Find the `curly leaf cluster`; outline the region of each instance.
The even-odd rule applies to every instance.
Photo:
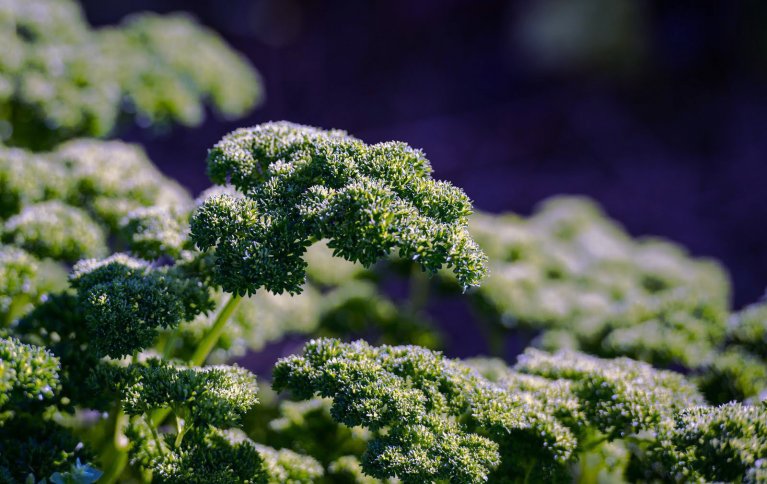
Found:
[[[263,460],[254,443],[233,429],[225,430],[240,425],[244,415],[258,403],[256,377],[247,370],[234,366],[186,367],[153,358],[144,362],[121,366],[115,364],[101,365],[90,380],[92,387],[115,394],[126,414],[134,417],[125,433],[133,443],[130,452],[135,464],[154,473],[154,477],[161,482],[244,482],[266,482]],[[170,432],[161,434],[151,428],[153,415],[163,409],[170,409],[175,413],[177,433]]]
[[[232,483],[245,484],[264,484],[269,482],[267,473],[264,468],[264,461],[253,442],[239,432],[220,430],[214,428],[194,429],[187,434],[179,446],[173,445],[171,433],[159,444],[154,440],[151,432],[143,420],[135,419],[126,433],[134,443],[131,453],[135,462],[152,471],[153,481],[165,484],[228,484]]]
[[[693,407],[679,413],[675,420],[675,425],[664,437],[668,439],[665,446],[658,450],[660,462],[668,466],[669,475],[677,482],[764,482],[767,454],[767,412],[763,405],[749,406],[732,402],[718,407]]]
[[[159,408],[171,408],[184,416],[187,425],[198,427],[212,426],[222,428],[228,428],[238,425],[243,415],[258,403],[257,394],[258,389],[255,376],[245,369],[235,366],[219,366],[186,368],[177,366],[155,359],[151,359],[144,364],[131,366],[128,372],[128,379],[122,387],[122,398],[124,411],[130,415],[140,415]]]
[[[79,133],[101,136],[108,133],[115,121],[120,101],[120,90],[107,74],[106,64],[113,61],[101,58],[98,45],[92,41],[92,35],[78,5],[70,0],[9,0],[0,3],[0,29],[4,51],[0,60],[0,106],[13,127],[6,142],[14,144],[35,147],[48,146]]]
[[[601,432],[614,437],[621,437],[644,430],[653,430],[664,419],[683,408],[705,403],[695,386],[685,380],[683,376],[675,372],[658,370],[645,363],[625,358],[607,360],[569,351],[563,351],[552,354],[529,348],[520,358],[514,369],[520,372],[544,377],[550,379],[573,380],[571,390],[578,398],[587,417]]]
[[[324,475],[324,470],[321,464],[311,457],[294,452],[288,449],[281,449],[277,450],[270,447],[258,444],[254,444],[264,461],[265,470],[268,477],[267,481],[271,484],[289,483],[294,484],[310,484],[316,482]]]
[[[547,350],[570,348],[605,357],[625,356],[650,362],[659,366],[680,365],[692,369],[703,365],[724,338],[729,296],[729,282],[723,269],[712,261],[691,258],[680,246],[657,239],[634,239],[592,201],[579,197],[558,197],[545,201],[528,219],[512,214],[495,215],[478,214],[470,220],[470,231],[490,258],[490,275],[473,296],[478,307],[490,321],[508,328],[524,327],[544,331],[538,343]]]
[[[455,482],[474,482],[491,479],[571,480],[574,460],[583,453],[592,450],[592,441],[606,442],[655,435],[670,424],[679,410],[704,403],[694,386],[677,373],[656,370],[644,363],[626,359],[606,360],[572,352],[551,354],[529,349],[512,370],[500,362],[474,360],[467,363],[445,359],[438,353],[411,346],[390,346],[372,347],[363,342],[345,344],[335,340],[324,339],[308,342],[302,355],[280,359],[274,370],[274,389],[289,389],[295,397],[305,399],[316,395],[334,400],[329,411],[335,421],[350,427],[361,426],[373,432],[362,458],[363,470],[376,478],[397,477],[408,483],[445,478]]]
[[[432,181],[430,164],[420,151],[396,142],[367,145],[341,131],[329,131],[283,122],[237,130],[224,137],[209,153],[208,166],[211,179],[218,184],[232,183],[245,197],[213,196],[199,207],[192,219],[192,238],[201,250],[216,249],[216,279],[226,291],[248,295],[263,286],[269,291],[299,293],[304,280],[306,264],[302,257],[311,242],[326,238],[335,255],[369,266],[396,249],[403,257],[416,260],[426,271],[433,273],[443,266],[452,267],[460,284],[466,286],[476,285],[485,273],[485,256],[469,235],[466,227],[472,204],[461,190],[447,183]]]
[[[226,118],[236,118],[244,115],[262,99],[261,82],[258,75],[245,58],[231,50],[216,33],[206,28],[187,15],[181,14],[161,15],[145,13],[130,16],[117,28],[103,29],[96,34],[105,55],[120,60],[111,64],[111,72],[120,85],[137,116],[140,124],[165,124],[176,122],[189,126],[199,125],[205,118],[205,103],[209,103]]]
[[[182,187],[162,174],[148,158],[143,149],[139,146],[117,141],[102,141],[86,139],[77,139],[66,142],[46,156],[53,161],[66,167],[69,189],[66,200],[70,204],[85,208],[104,224],[113,229],[118,227],[121,220],[133,210],[143,207],[184,207],[190,203],[189,196]]]
[[[235,429],[197,428],[188,432],[180,445],[174,445],[171,433],[158,443],[144,420],[134,418],[127,432],[134,444],[130,452],[135,462],[152,471],[154,480],[163,483],[211,483],[218,484],[241,483],[275,484],[280,483],[312,483],[323,477],[323,467],[313,458],[285,449],[278,450],[252,441],[242,432]]]
[[[6,218],[19,212],[25,206],[51,199],[62,199],[68,191],[67,173],[65,168],[46,157],[31,153],[23,149],[0,147],[0,218]]]
[[[93,462],[93,454],[72,433],[72,431],[38,415],[25,414],[14,418],[0,425],[0,482],[12,484],[34,482],[46,482],[44,478],[50,478],[48,482],[57,483],[52,479],[57,473],[62,477],[75,471],[79,461]],[[68,484],[74,482],[92,482],[94,480],[70,481],[59,481]]]
[[[107,252],[106,236],[102,228],[91,219],[84,210],[57,201],[49,201],[27,206],[18,214],[8,219],[2,227],[2,241],[21,247],[39,257],[67,261],[76,261],[80,259],[104,256]]]
[[[103,137],[112,131],[121,113],[136,117],[139,125],[166,124],[177,121],[187,125],[198,125],[204,117],[204,104],[210,104],[227,117],[242,116],[261,99],[261,84],[258,75],[244,58],[233,52],[217,35],[186,16],[146,14],[132,16],[120,26],[94,30],[87,23],[79,6],[71,0],[6,0],[0,3],[0,43],[5,47],[0,55],[0,109],[12,127],[0,141],[37,149],[49,147],[63,140],[83,135]]]
[[[8,323],[13,315],[18,309],[33,301],[37,298],[37,281],[39,269],[38,261],[25,251],[13,247],[0,245],[0,317],[4,323]]]
[[[454,482],[474,482],[486,480],[491,469],[497,466],[499,459],[497,444],[473,432],[457,418],[466,411],[467,402],[461,388],[471,379],[469,372],[452,367],[438,354],[415,347],[386,347],[374,348],[361,341],[347,344],[334,340],[312,340],[305,347],[303,356],[292,356],[279,361],[274,370],[274,386],[276,390],[290,389],[297,398],[309,398],[316,395],[333,399],[331,414],[335,420],[350,427],[363,426],[375,432],[387,428],[386,432],[370,440],[362,462],[365,472],[376,478],[397,477],[406,482],[421,482],[438,479],[448,479]]]
[[[175,209],[167,207],[158,206],[154,207],[141,207],[130,212],[120,221],[120,230],[122,237],[126,240],[132,254],[146,260],[155,260],[165,255],[175,259],[181,256],[181,252],[187,243],[188,227],[184,216]]]
[[[45,299],[17,321],[14,331],[25,342],[45,347],[61,361],[61,369],[59,373],[61,384],[60,396],[68,400],[68,407],[77,404],[90,408],[103,408],[97,402],[106,396],[91,391],[86,382],[91,371],[99,365],[99,355],[93,351],[93,342],[80,308],[78,297],[70,292],[46,295]],[[65,406],[59,401],[60,408]]]
[[[0,339],[0,410],[12,409],[20,406],[25,407],[31,403],[52,398],[59,385],[58,373],[60,367],[59,360],[44,348],[24,344],[14,338]]]
[[[98,257],[107,254],[107,240],[126,239],[130,248],[138,255],[148,258],[161,255],[179,257],[180,245],[188,246],[186,217],[192,201],[183,188],[160,173],[139,146],[113,141],[107,142],[81,139],[65,143],[52,152],[34,154],[18,149],[0,147],[0,241],[23,248],[41,258],[50,258],[71,263],[81,258]]]
[[[212,309],[207,286],[178,272],[173,268],[151,268],[144,262],[119,253],[103,260],[83,260],[75,266],[71,279],[72,286],[78,290],[80,308],[92,337],[95,351],[100,355],[119,357],[131,354],[152,344],[159,328],[173,328],[183,321],[191,320],[197,315]]]

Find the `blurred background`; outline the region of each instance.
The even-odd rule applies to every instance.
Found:
[[[264,78],[267,100],[247,118],[234,123],[209,118],[199,129],[176,128],[160,137],[135,127],[121,137],[144,144],[154,162],[196,194],[210,185],[203,171],[206,149],[235,127],[282,119],[324,127],[341,128],[368,142],[401,140],[423,149],[434,165],[436,178],[447,179],[464,188],[481,211],[529,213],[538,202],[554,194],[585,194],[595,199],[634,235],[660,235],[685,245],[694,255],[715,257],[724,263],[733,277],[735,308],[761,298],[767,285],[767,33],[767,1],[521,0],[389,0],[385,2],[288,0],[136,0],[129,2],[81,1],[93,25],[113,24],[134,11],[187,11],[218,32],[252,61]]]

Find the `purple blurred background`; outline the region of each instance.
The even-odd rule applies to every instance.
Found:
[[[767,1],[532,0],[528,1],[464,0],[313,1],[309,0],[135,0],[128,2],[83,1],[87,16],[94,25],[113,24],[135,11],[190,11],[251,59],[264,78],[267,101],[245,120],[225,122],[211,118],[197,129],[175,128],[161,137],[133,128],[122,138],[143,143],[156,164],[196,193],[208,186],[203,164],[207,148],[235,127],[282,119],[325,127],[343,128],[368,142],[398,139],[425,150],[439,178],[450,180],[465,189],[480,210],[529,213],[540,199],[563,193],[587,194],[597,200],[634,235],[661,235],[685,245],[693,254],[719,258],[732,273],[736,308],[760,298],[767,281]]]

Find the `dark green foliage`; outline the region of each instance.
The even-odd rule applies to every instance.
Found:
[[[151,268],[144,262],[117,254],[101,261],[89,260],[76,264],[71,280],[78,293],[81,311],[94,342],[94,349],[97,354],[118,357],[130,354],[152,344],[159,328],[173,328],[181,322],[190,320],[198,314],[212,310],[207,287],[198,281],[186,279],[172,268]]]
[[[285,401],[279,405],[279,417],[269,422],[266,439],[270,444],[279,448],[289,448],[300,453],[310,455],[317,459],[326,466],[347,455],[361,456],[372,434],[368,430],[358,427],[352,428],[340,425],[331,417],[331,410],[332,400],[316,398],[310,400],[297,402]]]
[[[747,406],[736,402],[716,407],[694,407],[681,412],[676,418],[674,426],[665,437],[669,439],[670,445],[665,442],[663,448],[657,451],[660,461],[666,465],[670,476],[677,482],[689,482],[694,481],[763,482],[765,466],[764,461],[767,456],[767,413],[764,406]]]
[[[158,327],[173,327],[180,322],[181,314],[169,286],[157,278],[131,274],[113,281],[103,283],[92,287],[84,286],[79,293],[83,314],[95,342],[95,348],[98,354],[119,357],[130,354],[151,345],[156,337]]]
[[[264,461],[264,466],[267,476],[267,481],[271,484],[310,484],[316,482],[324,473],[323,468],[316,460],[311,457],[294,452],[288,449],[284,449],[276,450],[272,448],[258,444],[254,444]]]
[[[376,432],[386,427],[387,432],[372,439],[363,457],[363,467],[368,474],[380,478],[397,476],[407,482],[421,482],[425,480],[448,479],[457,482],[472,482],[486,479],[489,470],[498,464],[497,444],[472,432],[456,418],[464,413],[468,401],[461,390],[472,378],[467,371],[454,368],[438,354],[414,347],[389,347],[373,348],[362,342],[343,344],[336,340],[313,340],[305,346],[304,357],[293,356],[279,361],[274,372],[274,386],[276,390],[290,389],[297,398],[308,398],[314,395],[333,398],[331,414],[336,421],[351,427],[360,425]]]
[[[185,420],[186,424],[197,428],[209,426],[228,428],[238,425],[243,415],[258,403],[256,377],[246,370],[235,366],[222,366],[185,368],[174,366],[156,359],[151,359],[144,364],[129,366],[122,388],[122,401],[125,412],[129,415],[139,415],[161,408],[172,408],[174,412]]]
[[[655,370],[647,364],[626,359],[605,360],[569,351],[553,355],[529,349],[512,371],[499,362],[471,362],[493,380],[487,379],[462,362],[445,359],[440,354],[412,346],[374,348],[362,342],[345,344],[335,340],[313,340],[305,346],[303,356],[292,356],[279,361],[274,372],[275,390],[289,389],[299,399],[316,395],[333,399],[330,412],[334,420],[350,427],[361,426],[373,432],[362,458],[362,467],[367,474],[377,478],[396,477],[408,482],[442,479],[458,482],[496,481],[569,481],[580,456],[593,455],[607,472],[619,474],[628,461],[621,445],[604,447],[610,441],[644,439],[669,426],[678,411],[704,402],[695,388],[677,373]]]
[[[553,355],[529,348],[520,358],[515,370],[552,379],[573,380],[571,390],[581,403],[581,407],[589,421],[601,432],[614,438],[641,431],[653,429],[676,411],[687,407],[704,403],[696,388],[677,373],[653,369],[650,365],[625,358],[606,360],[572,352],[564,351]]]
[[[213,428],[198,428],[187,431],[181,443],[173,443],[175,435],[169,434],[159,441],[152,434],[144,420],[134,418],[128,429],[128,435],[134,443],[131,453],[134,462],[153,472],[154,481],[165,483],[312,483],[324,474],[322,466],[313,458],[285,449],[278,450],[253,442],[238,430],[221,430]]]
[[[94,376],[95,387],[104,387],[110,392],[116,392],[126,414],[135,416],[126,432],[133,443],[130,453],[135,464],[154,473],[154,478],[160,482],[180,483],[185,482],[266,482],[261,456],[255,445],[248,439],[232,430],[219,430],[239,425],[243,416],[258,403],[256,377],[246,370],[233,366],[193,367],[189,368],[178,366],[156,359],[151,359],[143,363],[126,366],[103,366]],[[152,426],[151,420],[158,409],[171,409],[176,417],[176,433],[159,434]]]
[[[720,404],[729,402],[735,399],[740,401],[755,398],[764,398],[763,393],[767,386],[767,363],[762,359],[738,347],[730,347],[725,350],[712,356],[711,361],[700,369],[697,382],[702,391],[711,403]]]
[[[265,124],[249,129],[240,129],[228,135],[211,150],[208,159],[210,177],[218,184],[230,183],[246,196],[221,195],[210,197],[192,217],[192,238],[201,250],[216,248],[216,281],[227,291],[243,295],[252,293],[262,286],[273,292],[299,293],[304,280],[306,263],[302,258],[308,245],[325,237],[334,254],[367,266],[397,249],[402,257],[415,259],[428,272],[433,273],[444,265],[453,268],[461,286],[476,285],[485,273],[485,258],[465,229],[472,206],[463,192],[448,184],[431,180],[431,166],[421,153],[402,143],[365,144],[339,131],[327,131],[283,122]]]
[[[605,360],[574,352],[551,354],[528,348],[512,371],[497,361],[471,361],[471,365],[492,379],[503,390],[484,391],[481,398],[476,400],[474,414],[480,426],[488,431],[501,446],[502,463],[493,476],[499,479],[517,480],[522,476],[531,481],[571,481],[587,462],[586,472],[605,472],[621,476],[627,460],[621,441],[643,439],[671,420],[677,410],[703,402],[696,389],[679,374],[656,370],[646,364],[626,359]]]
[[[59,360],[44,348],[25,344],[13,338],[0,340],[0,481],[13,483],[26,481],[30,474],[37,480],[49,476],[55,471],[65,471],[80,457],[89,457],[82,444],[66,429],[47,418],[43,413],[46,407],[55,402],[54,398],[59,389]]]
[[[303,273],[305,264],[301,258],[305,248],[291,231],[291,224],[260,215],[256,202],[244,198],[234,199],[223,196],[211,198],[195,212],[191,222],[192,238],[202,251],[216,246],[216,261],[214,279],[225,291],[242,295],[255,293],[257,289],[263,286],[275,293],[290,292],[299,293],[304,280]]]
[[[18,214],[8,219],[3,226],[2,238],[4,242],[18,246],[41,258],[50,258],[65,261],[76,261],[83,258],[99,257],[107,254],[106,238],[102,229],[81,209],[55,201],[49,201],[27,206]]]
[[[67,405],[58,404],[62,407],[78,404],[83,404],[88,407],[98,408],[102,406],[93,403],[95,397],[100,396],[90,391],[85,383],[92,370],[98,366],[99,358],[92,348],[92,343],[85,320],[80,310],[77,296],[69,292],[49,295],[30,312],[19,320],[14,331],[25,341],[45,347],[61,361],[61,369],[59,373],[62,388],[58,393],[59,397],[64,397],[68,400]]]
[[[164,207],[143,207],[132,211],[120,221],[120,231],[122,236],[126,241],[131,253],[145,260],[154,260],[164,256],[178,258],[187,241],[188,227],[183,216],[177,213],[172,209]]]
[[[239,433],[214,429],[196,429],[187,433],[179,446],[172,444],[172,434],[160,443],[156,441],[146,426],[139,421],[129,428],[128,434],[134,443],[131,453],[135,461],[153,472],[153,482],[169,484],[226,484],[235,483],[239,484],[262,483],[268,482],[268,476],[264,468],[263,460],[254,443]]]
[[[41,419],[39,415],[23,415],[6,422],[0,427],[0,482],[25,483],[31,474],[36,483],[56,472],[68,472],[80,459],[89,460],[93,457],[79,440],[66,429],[52,422]]]

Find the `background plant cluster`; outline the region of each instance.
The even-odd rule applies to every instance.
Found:
[[[727,273],[715,262],[690,257],[682,248],[664,240],[632,238],[588,199],[561,196],[544,202],[532,216],[473,214],[470,199],[458,188],[431,178],[432,167],[422,152],[399,141],[369,145],[344,132],[278,122],[232,131],[209,151],[207,169],[214,186],[195,199],[153,165],[140,146],[102,139],[130,121],[157,131],[170,123],[199,124],[208,105],[223,116],[239,117],[261,97],[257,72],[214,34],[183,15],[131,17],[118,27],[90,29],[76,4],[63,0],[0,0],[0,71],[0,482],[434,482],[767,481],[767,415],[762,401],[767,383],[767,307],[760,302],[734,313]],[[446,298],[460,298],[472,307],[475,329],[486,337],[490,355],[464,360],[450,359],[439,352],[445,339],[427,310]],[[264,380],[231,361],[287,337],[306,340],[302,352],[281,359]],[[514,363],[502,360],[508,338],[530,344]],[[387,290],[392,284],[406,288],[404,298]]]

